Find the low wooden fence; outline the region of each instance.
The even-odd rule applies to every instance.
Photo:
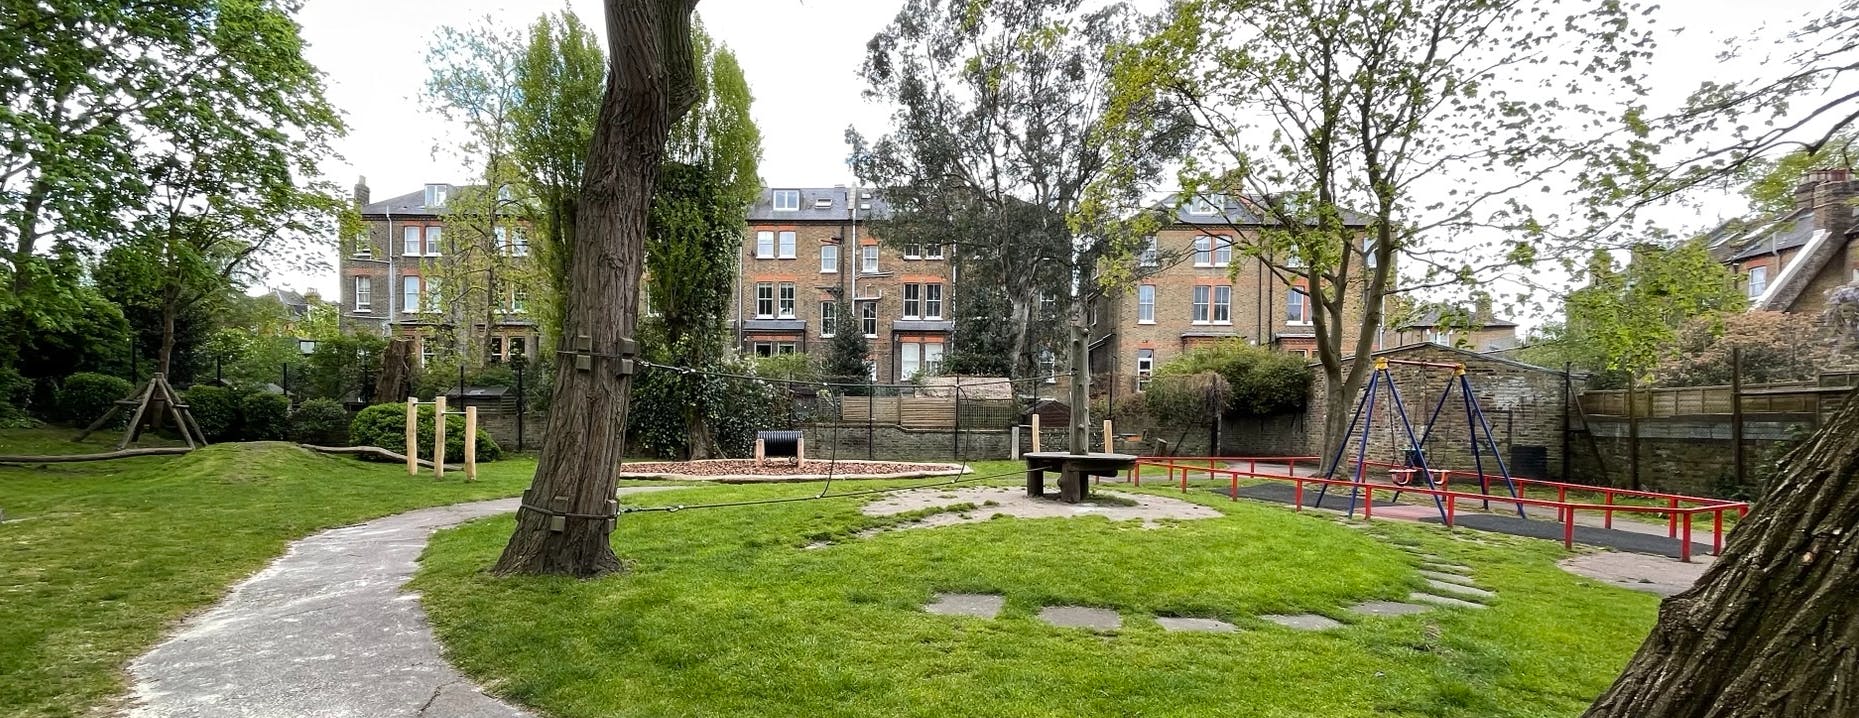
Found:
[[[1661,418],[1681,416],[1726,415],[1736,413],[1735,402],[1740,399],[1730,385],[1645,389],[1584,391],[1578,398],[1585,414],[1601,416],[1631,416],[1641,418]],[[1827,374],[1818,380],[1746,385],[1741,388],[1740,402],[1742,414],[1821,414],[1838,406],[1853,389],[1855,373]]]
[[[994,399],[958,399],[951,397],[852,397],[841,398],[840,421],[850,423],[867,422],[898,425],[908,428],[1006,428],[1014,423],[1018,415],[1016,401]]]

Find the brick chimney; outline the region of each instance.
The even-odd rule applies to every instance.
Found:
[[[358,210],[370,203],[370,190],[366,182],[365,176],[359,176],[358,181],[353,189],[353,199],[355,206]]]
[[[1854,225],[1854,207],[1850,202],[1859,192],[1859,183],[1853,179],[1852,169],[1817,169],[1808,171],[1804,182],[1796,188],[1797,208],[1812,210],[1815,228],[1826,230],[1836,237],[1843,237]]]
[[[1475,312],[1472,320],[1479,325],[1489,324],[1494,320],[1492,296],[1488,293],[1480,291],[1475,294]]]

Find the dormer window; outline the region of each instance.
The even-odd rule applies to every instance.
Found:
[[[797,211],[800,206],[800,190],[773,190],[772,195],[773,211]]]
[[[833,200],[828,197],[821,197],[815,199],[814,208],[817,209],[831,209],[833,206]]]
[[[443,207],[447,200],[448,190],[448,186],[443,184],[428,184],[425,188],[425,193],[423,206],[431,208],[436,207]]]
[[[1212,216],[1217,214],[1216,208],[1214,202],[1206,196],[1195,195],[1188,203],[1187,210],[1189,214],[1199,216]]]

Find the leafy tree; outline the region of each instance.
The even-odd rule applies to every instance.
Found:
[[[1123,248],[1106,241],[1093,222],[1075,222],[1087,186],[1105,176],[1110,148],[1095,139],[1113,108],[1108,101],[1112,46],[1136,30],[1140,17],[1123,3],[1087,11],[1079,0],[1016,0],[983,4],[910,0],[887,28],[872,38],[862,70],[871,96],[896,105],[890,133],[871,142],[849,130],[854,168],[861,181],[880,187],[894,214],[873,227],[887,244],[949,246],[958,271],[968,284],[999,295],[986,301],[1006,307],[1007,373],[1018,378],[1036,373],[1039,353],[1059,341],[1061,323],[1039,321],[1043,298],[1055,300],[1059,311],[1072,314],[1073,333],[1083,332],[1083,307],[1095,292],[1091,270],[1099,258]],[[1114,108],[1145,128],[1116,149],[1129,161],[1117,168],[1137,183],[1155,178],[1163,161],[1176,155],[1190,132],[1184,118],[1154,103]]]
[[[992,286],[965,286],[964,291],[956,292],[954,298],[954,314],[955,320],[953,346],[944,358],[943,369],[950,374],[957,375],[1009,377],[1014,372],[1013,359],[1016,355],[1013,346],[1015,330],[1011,323],[999,321],[1000,317],[1011,316],[1011,301],[1006,298],[1005,293]]]
[[[297,189],[290,177],[316,177],[315,160],[343,125],[322,97],[321,73],[304,59],[292,2],[264,0],[88,0],[78,3],[8,5],[0,30],[0,93],[7,107],[0,115],[0,145],[10,148],[0,163],[0,236],[8,260],[5,278],[13,289],[0,304],[8,314],[40,314],[38,303],[52,298],[35,285],[57,272],[40,253],[43,244],[135,243],[165,278],[192,272],[183,266],[207,261],[217,271],[245,264],[239,257],[270,253],[281,226],[294,222],[310,191]],[[189,298],[170,281],[161,302],[172,316]],[[41,320],[8,320],[6,328],[19,330]],[[227,237],[243,243],[245,249],[220,251]]]
[[[1272,350],[1235,339],[1193,349],[1162,365],[1156,372],[1156,377],[1192,377],[1210,374],[1219,376],[1223,381],[1222,411],[1239,416],[1262,417],[1302,411],[1308,401],[1312,375],[1303,358],[1296,355]]]
[[[652,193],[657,184],[671,127],[695,104],[698,94],[690,22],[697,0],[607,0],[607,45],[614,53],[585,168],[568,271],[563,337],[572,336],[592,370],[579,369],[580,361],[557,362],[547,432],[529,496],[567,498],[544,513],[529,508],[519,513],[517,526],[494,570],[500,573],[599,576],[622,568],[611,546],[610,514],[616,482],[613,470],[624,454],[631,375],[618,370],[626,348],[636,335],[637,309]],[[566,528],[552,531],[554,516],[561,516]]]
[[[1217,230],[1235,237],[1242,252],[1263,262],[1277,282],[1304,284],[1313,308],[1312,323],[1327,389],[1324,445],[1340,442],[1352,402],[1368,376],[1369,362],[1344,363],[1345,356],[1367,356],[1384,317],[1383,299],[1393,291],[1397,258],[1423,280],[1412,287],[1459,283],[1502,268],[1527,267],[1547,250],[1548,232],[1519,192],[1595,159],[1591,126],[1610,111],[1584,99],[1591,88],[1633,92],[1640,89],[1633,67],[1647,53],[1633,3],[1593,0],[1565,3],[1475,2],[1464,0],[1287,0],[1185,0],[1174,3],[1160,29],[1120,55],[1112,105],[1166,98],[1186,106],[1203,132],[1200,143],[1183,160],[1179,179],[1185,195],[1222,206],[1232,199],[1263,220],[1263,230],[1241,220]],[[1127,119],[1097,141],[1114,148],[1152,131],[1146,121]],[[1113,190],[1128,193],[1126,172],[1107,172]],[[1550,47],[1581,47],[1579,59],[1570,61]]]
[[[1733,352],[1741,349],[1742,383],[1749,384],[1813,379],[1820,371],[1834,368],[1833,346],[1823,340],[1818,317],[1771,311],[1747,311],[1691,319],[1680,328],[1673,342],[1662,349],[1653,373],[1655,382],[1661,386],[1701,386],[1731,384],[1734,365]]]
[[[1796,206],[1795,190],[1809,170],[1828,167],[1851,169],[1859,160],[1855,155],[1854,137],[1851,133],[1832,136],[1815,149],[1800,148],[1773,159],[1752,159],[1744,168],[1743,174],[1749,177],[1742,194],[1750,201],[1752,210],[1759,214],[1775,214],[1793,210]]]
[[[825,382],[841,385],[834,388],[844,395],[864,395],[868,393],[866,386],[871,380],[873,366],[870,357],[870,345],[858,318],[854,316],[850,303],[840,300],[835,312],[837,325],[833,336],[828,342],[826,353],[821,365],[821,373]]]
[[[212,367],[211,339],[215,336],[216,314],[236,290],[213,273],[203,273],[188,277],[170,277],[163,274],[159,248],[152,242],[129,242],[106,249],[93,273],[100,294],[116,305],[132,331],[136,353],[143,363],[137,372],[160,371],[164,342],[170,359],[168,372],[174,382],[192,382],[200,369]],[[168,313],[170,285],[179,290],[172,314]]]
[[[512,127],[511,156],[531,195],[530,220],[537,233],[534,244],[536,260],[551,283],[551,291],[537,294],[534,312],[542,321],[545,351],[556,346],[566,319],[566,294],[575,243],[573,236],[586,156],[600,109],[602,81],[606,64],[599,39],[569,10],[540,17],[531,28],[524,48],[514,67],[518,97],[510,112]]]
[[[541,267],[527,258],[527,188],[516,161],[517,109],[522,100],[519,71],[525,49],[523,38],[486,18],[464,28],[440,27],[428,51],[429,76],[425,89],[429,106],[460,129],[440,150],[453,155],[477,173],[471,185],[457,188],[445,199],[443,253],[422,263],[422,273],[439,281],[435,301],[447,319],[442,335],[456,359],[471,368],[485,364],[490,331],[511,314],[528,311],[530,297],[541,298],[543,304],[554,303],[546,296],[552,287]]]
[[[751,115],[753,98],[739,62],[731,50],[711,37],[699,21],[694,20],[691,32],[695,65],[695,85],[697,97],[692,108],[672,128],[664,150],[667,161],[702,167],[719,188],[722,204],[733,212],[743,212],[756,201],[762,186],[757,167],[762,157],[761,134]]]
[[[654,361],[701,370],[718,368],[726,345],[726,325],[744,219],[736,198],[706,167],[673,162],[663,169],[654,196],[645,251],[647,279],[656,315],[641,320],[641,350]],[[661,392],[648,401],[670,401],[684,417],[681,433],[686,437],[684,459],[709,458],[716,448],[707,422],[710,378],[699,374],[676,374],[665,377]],[[643,393],[635,398],[635,405],[649,400]]]
[[[1533,343],[1528,359],[1546,365],[1572,364],[1575,368],[1593,372],[1597,386],[1619,386],[1631,381],[1645,381],[1687,321],[1698,319],[1709,321],[1743,310],[1748,303],[1730,271],[1713,259],[1702,240],[1691,240],[1669,248],[1645,244],[1634,249],[1629,264],[1617,269],[1609,252],[1596,251],[1586,271],[1587,285],[1570,293],[1565,302],[1564,323],[1545,327]]]

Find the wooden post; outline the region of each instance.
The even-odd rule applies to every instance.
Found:
[[[1744,446],[1744,417],[1742,405],[1742,358],[1741,347],[1733,347],[1731,359],[1732,363],[1731,404],[1731,427],[1732,456],[1734,475],[1737,486],[1741,487],[1747,485],[1746,456]]]
[[[1021,457],[1019,435],[1020,426],[1016,425],[1010,429],[1010,459],[1018,461]]]
[[[760,466],[765,463],[765,440],[758,436],[754,445],[754,461],[755,465]]]
[[[419,403],[418,397],[408,397],[406,402],[407,412],[405,427],[406,438],[405,443],[406,466],[409,476],[417,476],[418,470],[417,460],[418,444],[418,437],[417,410]]]
[[[1037,453],[1041,452],[1041,438],[1040,417],[1037,413],[1033,413],[1030,417],[1031,421],[1031,449],[1033,453]]]
[[[475,434],[477,429],[477,406],[467,406],[465,410],[465,429],[463,457],[466,481],[476,481],[477,471],[475,456],[476,448]]]
[[[796,466],[804,466],[806,462],[805,441],[804,435],[796,438]]]
[[[433,458],[435,480],[442,479],[444,474],[445,450],[446,397],[442,394],[435,397],[434,406],[435,419],[434,424],[435,430]]]
[[[1113,421],[1109,419],[1103,420],[1103,445],[1105,453],[1115,453],[1115,441],[1113,431]]]

